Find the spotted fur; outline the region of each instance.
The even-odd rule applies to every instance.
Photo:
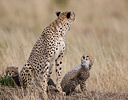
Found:
[[[61,85],[62,89],[66,94],[67,95],[71,94],[80,83],[80,87],[83,94],[84,93],[85,95],[86,91],[86,80],[89,78],[90,74],[90,70],[93,64],[93,60],[92,56],[88,55],[87,56],[83,55],[81,58],[81,64],[73,68],[67,73],[66,73],[61,82]]]

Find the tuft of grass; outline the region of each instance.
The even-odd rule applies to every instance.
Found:
[[[11,77],[3,76],[4,77],[0,77],[0,85],[9,86],[14,86],[12,87],[16,86],[16,84]]]

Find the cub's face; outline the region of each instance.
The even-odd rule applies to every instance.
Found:
[[[8,66],[6,69],[6,76],[10,77],[14,77],[18,75],[18,67],[12,66]]]
[[[83,55],[81,58],[81,65],[84,66],[86,66],[84,67],[90,70],[92,65],[93,65],[94,60],[93,60],[92,56],[88,55]]]

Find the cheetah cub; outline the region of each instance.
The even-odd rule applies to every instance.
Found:
[[[86,94],[87,90],[86,89],[86,80],[89,78],[90,74],[90,70],[92,66],[94,61],[93,60],[92,56],[88,55],[83,55],[81,58],[81,64],[73,68],[68,72],[66,73],[61,82],[61,86],[64,93],[65,91],[66,95],[67,95],[71,94],[80,83],[80,87],[83,94]]]
[[[8,77],[12,77],[12,78],[17,85],[20,86],[21,86],[20,83],[20,78],[18,70],[18,67],[14,66],[8,66],[5,71],[6,73],[7,78]],[[51,86],[56,87],[56,86],[52,79],[50,78],[47,84],[49,85],[47,86]]]
[[[19,76],[18,67],[14,66],[8,66],[6,69],[6,76],[11,77],[12,77],[12,78],[17,85],[20,86],[20,78],[19,80],[20,77]]]

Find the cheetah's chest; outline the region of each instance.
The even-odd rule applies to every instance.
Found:
[[[57,43],[56,51],[54,56],[54,60],[56,60],[60,54],[61,53],[63,53],[65,49],[65,42],[63,38],[61,37],[60,37]]]

